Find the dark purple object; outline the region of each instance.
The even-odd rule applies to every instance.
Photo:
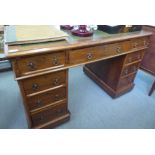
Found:
[[[79,25],[79,28],[77,30],[73,30],[71,31],[73,35],[79,36],[82,37],[87,37],[93,35],[93,31],[90,30],[89,32],[86,28],[88,27],[85,25]]]
[[[73,26],[67,25],[60,25],[60,28],[66,30],[72,30],[73,28]]]

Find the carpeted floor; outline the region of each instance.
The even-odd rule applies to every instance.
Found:
[[[99,87],[84,74],[81,67],[77,67],[69,70],[69,107],[71,114],[71,120],[57,127],[58,129],[69,128],[99,128],[103,129],[112,128],[116,129],[119,128],[155,128],[155,91],[149,98],[148,93],[152,84],[154,80],[154,77],[142,71],[139,71],[136,77],[134,89],[129,93],[116,99],[113,99],[110,97]],[[9,72],[0,73],[0,128],[27,128],[27,124],[22,103],[22,100],[17,83],[14,79],[13,73],[11,71]]]

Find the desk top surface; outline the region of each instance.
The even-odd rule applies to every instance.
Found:
[[[30,55],[46,53],[51,52],[59,51],[64,50],[68,50],[86,47],[98,45],[106,43],[108,43],[125,40],[135,38],[141,37],[148,36],[152,35],[152,33],[147,31],[140,31],[127,33],[111,34],[96,30],[92,37],[78,37],[74,36],[68,32],[69,36],[67,39],[67,40],[52,42],[30,44],[24,45],[19,45],[9,46],[5,45],[5,53],[8,58],[13,58],[21,56],[26,56]]]

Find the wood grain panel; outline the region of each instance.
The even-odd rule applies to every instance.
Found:
[[[125,60],[125,64],[133,63],[134,62],[142,60],[144,54],[144,50],[140,51],[128,54]]]
[[[67,105],[64,103],[60,103],[60,104],[48,107],[49,108],[44,109],[41,111],[37,112],[32,115],[31,115],[33,127],[46,123],[56,118],[58,118],[66,114],[67,112]]]
[[[141,68],[146,71],[154,75],[155,75],[155,27],[153,26],[144,26],[143,28],[144,30],[152,32],[153,34],[150,38],[150,45],[148,49],[146,51],[143,59],[141,64]]]
[[[120,55],[118,54],[124,53],[130,50],[131,46],[130,47],[130,42],[128,41],[123,41],[125,42],[113,43],[115,44],[110,44],[99,46],[88,48],[81,49],[75,50],[70,51],[69,56],[69,63],[72,64],[76,64],[85,62],[95,60],[101,58],[99,59],[106,57],[116,55]]]
[[[41,76],[37,76],[33,78],[30,78],[23,80],[22,81],[23,86],[26,94],[30,94],[38,92],[44,90],[55,87],[61,85],[62,85],[66,83],[66,71],[59,71],[59,72],[47,74],[45,74]]]
[[[65,62],[65,52],[60,52],[56,53],[48,54],[38,55],[33,57],[29,57],[19,58],[17,60],[18,69],[20,73],[21,77],[23,75],[36,73],[36,71],[42,71],[44,69],[48,69],[48,68],[52,69],[53,67],[53,69],[57,67],[62,66],[60,67],[64,66]]]
[[[57,102],[63,100],[67,98],[66,93],[67,95],[66,90],[66,88],[65,87],[61,87],[63,88],[59,88],[45,93],[39,94],[41,95],[36,95],[32,97],[27,98],[28,106],[30,111],[43,107],[48,105],[55,104],[55,102]]]

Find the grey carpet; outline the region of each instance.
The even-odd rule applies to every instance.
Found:
[[[118,98],[117,99],[113,99],[110,97],[99,87],[84,74],[81,67],[77,67],[69,70],[69,109],[71,113],[71,120],[57,127],[58,129],[71,128],[99,128],[103,129],[112,128],[116,129],[119,128],[155,128],[155,91],[149,98],[148,93],[152,84],[154,80],[154,77],[142,71],[139,71],[136,77],[135,82],[135,86],[133,90],[125,95]],[[22,103],[22,100],[18,86],[16,81],[14,81],[14,76],[12,72],[8,72],[0,73],[0,128],[9,128],[7,129],[16,128],[27,128],[27,124]]]

